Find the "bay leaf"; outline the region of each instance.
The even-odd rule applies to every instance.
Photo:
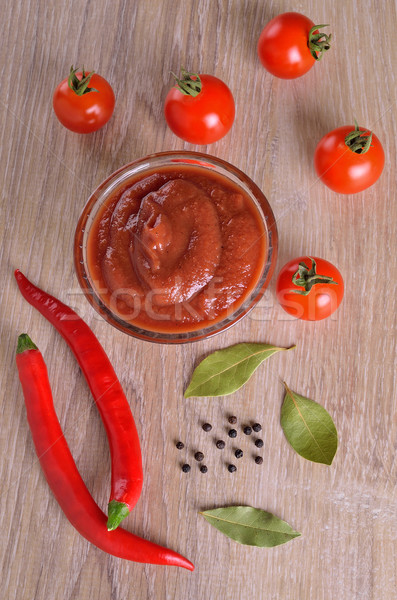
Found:
[[[194,371],[190,382],[184,394],[186,398],[194,396],[221,396],[230,394],[244,385],[262,362],[277,352],[290,349],[262,343],[240,343],[212,353],[201,362]]]
[[[310,399],[300,395],[290,390],[288,386],[284,383],[286,391],[281,411],[281,425],[288,441],[296,452],[308,460],[329,465],[331,464],[337,449],[338,440],[336,427],[330,415],[321,405]]]
[[[262,547],[273,547],[287,542],[301,534],[293,530],[289,524],[268,512],[248,506],[229,506],[205,511],[200,513],[204,516],[207,521],[224,534],[237,542],[241,544]]]

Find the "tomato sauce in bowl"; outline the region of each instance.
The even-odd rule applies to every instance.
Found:
[[[201,339],[224,329],[246,314],[263,293],[274,267],[277,244],[277,233],[272,212],[263,194],[245,175],[227,163],[203,154],[170,152],[153,155],[122,168],[105,181],[91,197],[79,221],[75,241],[75,265],[80,284],[91,303],[110,323],[132,335],[154,341],[177,342]]]

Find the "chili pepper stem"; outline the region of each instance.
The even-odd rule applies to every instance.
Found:
[[[35,350],[39,349],[37,347],[26,333],[24,333],[19,335],[18,340],[17,350],[16,353],[19,354],[27,350]]]
[[[108,515],[107,528],[109,532],[116,529],[124,518],[127,517],[130,511],[128,505],[125,503],[120,502],[116,500],[113,500],[108,503]]]

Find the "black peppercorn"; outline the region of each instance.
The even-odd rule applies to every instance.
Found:
[[[252,431],[252,428],[250,426],[246,426],[245,428],[244,426],[243,432],[244,430],[244,434],[249,435],[251,435]]]
[[[255,440],[255,446],[259,448],[262,448],[264,444],[264,443],[262,439],[259,439]]]
[[[212,427],[212,425],[208,423],[205,423],[202,425],[202,429],[206,432],[207,432],[211,431]]]
[[[228,433],[229,437],[233,438],[237,437],[237,431],[234,429],[230,429]]]
[[[219,449],[224,449],[225,447],[225,442],[222,440],[218,440],[216,443],[216,447]]]
[[[252,427],[253,431],[257,433],[257,432],[261,431],[262,427],[259,423],[254,423]]]
[[[208,469],[206,465],[201,465],[200,468],[200,472],[203,473],[207,473]]]
[[[182,471],[185,473],[188,473],[189,472],[191,468],[189,464],[184,464],[182,467]]]
[[[235,452],[235,455],[238,460],[240,458],[243,457],[243,451],[241,449],[237,449]]]
[[[258,464],[262,464],[263,462],[263,458],[260,456],[256,456],[255,459],[255,463]]]
[[[199,451],[195,453],[194,457],[197,461],[201,462],[204,458],[204,454],[201,452]]]
[[[237,417],[235,416],[229,416],[228,421],[231,424],[236,424],[237,422]]]
[[[236,465],[230,464],[228,466],[228,471],[231,472],[231,473],[236,471],[237,469]]]
[[[179,440],[176,444],[176,448],[179,450],[182,450],[184,448],[184,444],[180,441]]]

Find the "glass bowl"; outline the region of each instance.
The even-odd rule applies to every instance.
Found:
[[[96,311],[109,323],[123,332],[145,341],[176,344],[202,340],[226,330],[245,316],[261,298],[269,283],[275,267],[277,256],[278,238],[276,225],[273,213],[267,199],[255,183],[244,173],[225,161],[203,153],[184,151],[174,151],[153,154],[123,166],[103,181],[91,196],[81,215],[77,225],[74,244],[74,258],[76,274],[80,285],[87,299]],[[166,167],[193,167],[204,174],[214,172],[234,186],[240,188],[243,194],[249,197],[259,214],[267,244],[260,275],[256,284],[242,303],[232,308],[218,320],[201,325],[196,323],[191,329],[178,331],[158,331],[143,327],[121,317],[109,303],[92,275],[87,257],[87,247],[91,229],[98,214],[119,189],[124,189],[130,181],[142,178],[156,170]]]

